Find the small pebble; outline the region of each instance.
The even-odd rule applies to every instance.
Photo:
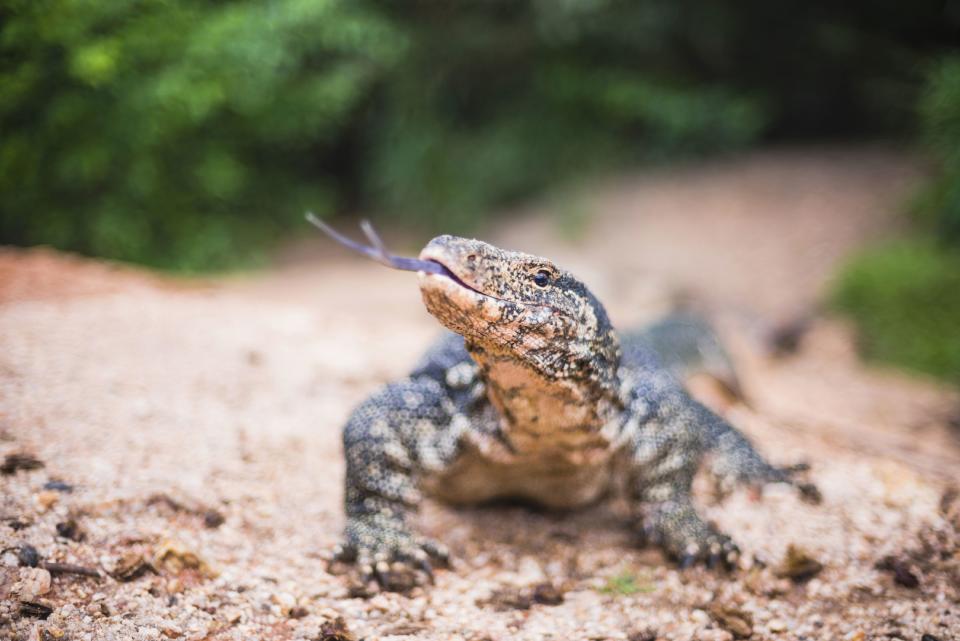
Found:
[[[293,619],[300,619],[308,616],[309,612],[305,607],[301,606],[297,606],[289,611],[288,616]]]
[[[772,632],[783,632],[787,630],[787,626],[786,622],[781,619],[771,619],[767,625],[767,628]]]
[[[44,463],[32,455],[23,453],[14,453],[6,456],[2,464],[0,464],[0,474],[5,475],[11,475],[16,473],[21,470],[26,471],[35,470],[44,467]]]
[[[23,544],[18,550],[18,557],[19,565],[29,567],[36,567],[40,560],[40,556],[36,548],[27,544]]]
[[[22,568],[20,571],[20,582],[19,597],[22,602],[33,601],[38,597],[44,595],[50,591],[51,585],[51,575],[47,570],[40,568]]]
[[[730,632],[720,629],[707,629],[697,633],[696,637],[697,641],[732,641],[734,637]]]
[[[60,493],[52,490],[45,490],[38,493],[35,498],[35,501],[40,512],[46,512],[58,502],[60,498]]]
[[[239,622],[242,617],[242,613],[239,609],[233,608],[229,608],[222,611],[222,615],[225,621],[231,624],[235,624]]]
[[[73,491],[74,487],[69,484],[59,480],[51,480],[44,484],[43,487],[44,490],[49,490],[69,493]]]
[[[704,610],[700,609],[696,609],[691,612],[690,618],[695,622],[701,624],[705,624],[710,622],[710,616]]]
[[[219,512],[215,510],[209,510],[204,513],[204,526],[209,529],[216,529],[225,522],[225,517]]]
[[[81,541],[85,539],[85,534],[75,519],[69,519],[69,520],[57,523],[55,527],[58,536],[67,539],[75,541]]]
[[[271,600],[279,607],[282,615],[287,616],[296,606],[296,598],[288,593],[279,593],[272,595]]]

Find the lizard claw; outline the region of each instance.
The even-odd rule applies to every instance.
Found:
[[[772,483],[784,483],[796,489],[803,501],[812,504],[820,504],[822,500],[822,495],[816,485],[801,478],[810,470],[810,464],[803,462],[785,466],[777,466],[767,465],[762,470],[743,477],[742,481],[747,483],[759,492],[764,485]]]
[[[415,555],[414,562],[419,569],[426,575],[431,585],[435,584],[435,578],[432,566],[426,553],[420,553]]]
[[[707,568],[712,570],[717,568],[720,564],[722,560],[722,556],[716,552],[712,552],[707,556],[706,560],[706,564]]]
[[[818,505],[823,502],[823,497],[820,491],[816,485],[812,483],[803,482],[801,483],[796,483],[795,486],[799,492],[802,500],[813,505]]]
[[[679,555],[677,563],[680,570],[684,570],[701,563],[711,570],[731,571],[735,569],[740,556],[739,548],[726,536],[715,532],[702,544],[693,543],[688,545],[685,552]]]
[[[450,568],[450,554],[448,549],[443,545],[435,541],[426,539],[420,541],[420,547],[426,554],[428,559],[433,559],[439,567]]]
[[[339,544],[333,548],[330,561],[332,563],[347,563],[347,564],[355,562],[357,557],[357,551],[356,547],[342,544]]]
[[[675,559],[680,569],[684,570],[701,563],[712,569],[720,569],[729,571],[735,568],[740,556],[740,550],[730,538],[702,520],[690,505],[672,505],[665,505],[661,511],[655,511],[645,529],[648,533],[648,541],[658,541],[668,555]]]
[[[369,595],[381,591],[406,592],[418,586],[435,583],[435,578],[433,561],[445,568],[449,563],[449,554],[442,545],[395,529],[372,528],[369,523],[348,523],[347,542],[334,548],[331,558],[331,564],[340,562],[355,565],[355,576],[360,584],[355,591],[362,595]]]
[[[799,493],[801,499],[805,502],[816,505],[821,503],[823,498],[821,493],[815,484],[798,478],[802,476],[811,469],[809,464],[805,462],[801,462],[787,466],[773,468],[777,473],[776,477],[769,482],[784,482],[795,488]]]

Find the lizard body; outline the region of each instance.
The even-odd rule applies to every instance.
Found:
[[[622,484],[636,510],[638,531],[685,566],[697,562],[731,567],[739,553],[732,541],[700,518],[691,499],[691,482],[706,453],[711,455],[713,472],[727,482],[790,482],[788,473],[767,463],[738,431],[690,397],[675,373],[683,368],[655,345],[668,333],[663,327],[620,335],[614,329],[602,305],[579,280],[544,258],[504,250],[479,241],[441,235],[430,242],[419,256],[436,267],[419,273],[420,288],[427,310],[452,332],[432,347],[407,378],[387,385],[358,406],[343,429],[346,468],[346,539],[335,558],[357,561],[367,577],[387,589],[394,587],[394,568],[421,569],[430,575],[430,558],[445,560],[444,546],[420,537],[409,528],[408,517],[426,494],[454,504],[476,503],[498,498],[521,498],[556,508],[576,508],[597,500],[613,486]],[[678,333],[694,338],[678,351],[705,353],[717,361],[713,338],[691,325]]]

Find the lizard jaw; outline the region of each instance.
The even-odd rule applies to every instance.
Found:
[[[441,261],[434,258],[421,258],[421,259],[435,264],[442,268],[441,273],[419,272],[427,277],[431,276],[435,276],[439,278],[446,278],[452,281],[461,287],[474,292],[477,294],[491,298],[497,298],[483,293],[460,278],[457,274]]]
[[[458,265],[454,256],[448,256],[440,249],[428,247],[420,254],[419,259],[437,264],[443,268],[441,272],[419,271],[418,278],[422,297],[428,312],[447,328],[468,338],[486,342],[492,339],[494,343],[506,342],[506,336],[495,336],[503,332],[509,332],[508,327],[503,323],[505,317],[515,318],[521,314],[522,305],[483,292],[472,284],[469,274],[460,275],[449,267]]]
[[[429,245],[419,253],[419,260],[426,261],[439,265],[444,270],[440,273],[435,273],[422,271],[418,273],[422,292],[426,294],[428,290],[438,288],[442,289],[445,295],[454,297],[461,302],[465,302],[464,297],[475,306],[479,300],[490,299],[494,302],[504,303],[509,302],[496,296],[487,293],[478,288],[464,272],[459,273],[450,267],[457,264],[456,255],[451,255],[442,248]]]

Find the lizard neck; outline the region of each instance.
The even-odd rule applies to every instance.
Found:
[[[602,382],[588,377],[568,378],[551,378],[544,376],[509,353],[497,352],[468,343],[467,348],[479,367],[489,401],[499,411],[501,435],[514,451],[520,454],[539,455],[559,455],[570,460],[586,456],[593,450],[606,450],[609,444],[608,431],[603,428],[618,421],[622,410],[616,381]]]

